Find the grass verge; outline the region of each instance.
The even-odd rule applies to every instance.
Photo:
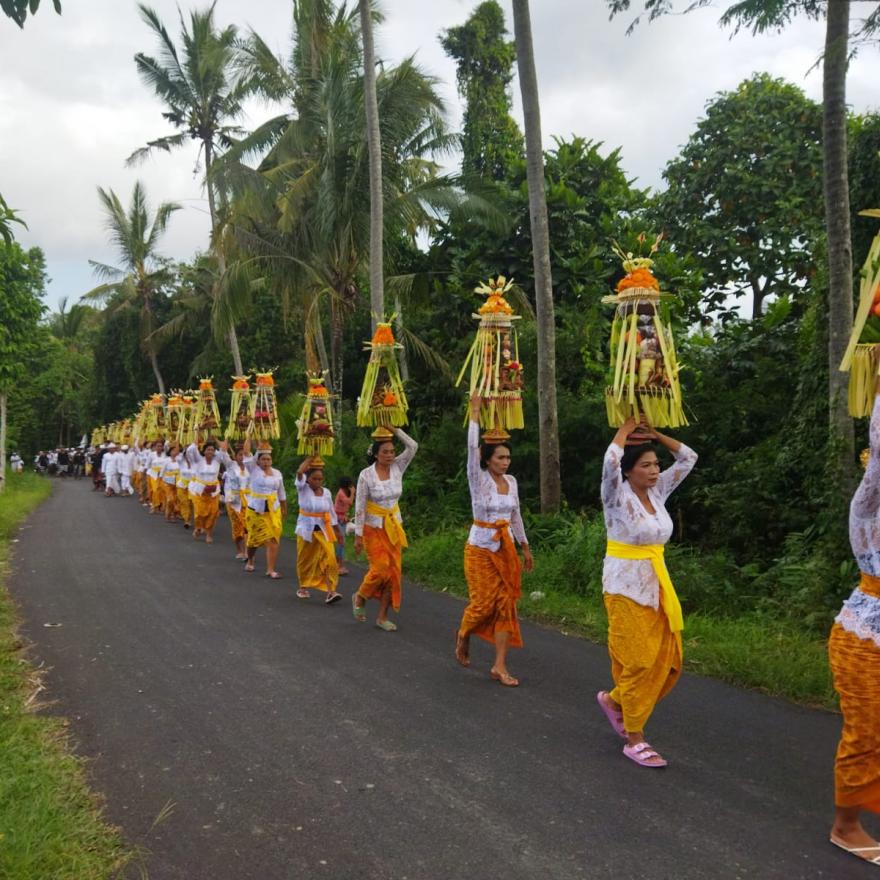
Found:
[[[0,496],[0,876],[6,880],[103,880],[120,876],[126,865],[132,863],[136,854],[126,849],[118,832],[102,821],[101,810],[87,786],[82,761],[70,754],[64,720],[34,713],[35,702],[39,689],[39,678],[24,656],[16,630],[16,611],[4,583],[9,570],[10,540],[21,520],[52,492],[49,480],[31,474],[9,475],[8,486]]]
[[[816,707],[836,710],[837,704],[831,682],[824,638],[802,630],[790,621],[771,619],[753,611],[738,617],[697,613],[686,614],[684,641],[686,671],[716,678]],[[596,574],[601,570],[600,555],[604,550],[604,534],[598,546],[588,531],[579,543],[561,542],[558,552],[551,552],[547,546],[535,551],[535,572],[524,574],[520,614],[524,617],[604,644],[606,635],[606,618]],[[467,596],[463,567],[464,529],[419,535],[405,552],[405,575],[429,588]],[[679,554],[669,559],[673,578],[687,587],[694,583],[696,561]],[[720,581],[722,574],[711,572]],[[683,601],[688,594],[681,590]]]

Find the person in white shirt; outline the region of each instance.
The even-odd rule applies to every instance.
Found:
[[[518,686],[519,682],[507,669],[506,660],[509,647],[523,647],[516,605],[521,592],[521,567],[532,570],[533,562],[525,532],[519,504],[517,481],[507,473],[511,459],[510,445],[501,437],[495,438],[487,434],[481,447],[479,418],[482,400],[478,393],[471,397],[467,449],[467,474],[472,504],[473,521],[464,553],[464,568],[468,586],[469,602],[464,611],[457,636],[455,656],[464,667],[470,664],[469,645],[472,634],[495,646],[495,658],[490,673],[492,678],[508,688]],[[523,549],[522,566],[516,549],[516,542]]]
[[[111,443],[108,450],[103,459],[103,469],[105,477],[105,496],[110,497],[116,494],[120,494],[121,489],[119,480],[118,461],[118,454],[115,444]]]
[[[308,456],[297,469],[296,484],[298,499],[298,516],[295,531],[297,538],[297,574],[299,585],[297,596],[302,599],[308,599],[312,588],[326,592],[325,604],[332,604],[342,598],[337,589],[339,573],[335,550],[337,518],[330,492],[324,485],[324,475],[323,462]]]
[[[193,500],[189,492],[189,485],[194,473],[185,452],[178,456],[179,470],[177,481],[177,490],[178,510],[185,530],[190,528],[194,517]]]
[[[246,526],[246,497],[249,487],[250,471],[244,464],[244,451],[242,447],[236,448],[234,457],[229,455],[227,441],[222,441],[217,454],[225,468],[224,491],[224,504],[230,523],[232,538],[236,548],[236,560],[247,561],[246,542],[247,531]]]
[[[661,472],[657,454],[651,443],[627,443],[637,424],[631,417],[618,429],[604,457],[601,494],[608,541],[603,567],[603,596],[609,623],[608,644],[614,690],[597,692],[597,701],[615,732],[627,741],[622,751],[626,757],[643,767],[666,767],[667,761],[648,744],[643,731],[656,704],[673,689],[682,671],[682,610],[664,562],[664,549],[673,532],[673,523],[665,505],[669,497],[697,463],[697,454],[684,444],[651,428],[652,434],[675,458],[673,465]]]
[[[402,494],[402,476],[417,452],[418,444],[399,428],[395,428],[393,434],[404,443],[404,451],[396,456],[392,439],[378,439],[373,443],[368,456],[370,466],[360,472],[357,486],[355,508],[355,553],[359,555],[366,547],[369,569],[358,590],[352,598],[352,608],[355,619],[361,622],[366,620],[365,604],[368,599],[375,598],[380,602],[376,625],[387,632],[395,631],[398,627],[386,617],[390,606],[399,611],[401,601],[402,549],[408,546],[398,502]]]
[[[164,490],[160,475],[166,458],[164,440],[156,440],[152,445],[153,450],[148,459],[148,467],[147,471],[149,490],[149,503],[151,515],[161,513],[164,503]]]
[[[196,442],[189,446],[186,452],[193,474],[189,484],[189,490],[193,500],[195,519],[195,526],[192,538],[197,539],[203,535],[207,544],[213,544],[213,532],[219,513],[220,487],[219,483],[220,459],[216,457],[217,448],[213,440],[207,440],[200,450]]]
[[[247,560],[244,570],[253,573],[257,548],[266,546],[266,575],[274,580],[281,577],[276,568],[281,539],[283,518],[287,516],[287,501],[282,473],[272,466],[272,448],[259,447],[255,457],[250,457],[250,440],[244,442],[244,463],[250,474],[246,516],[247,538]]]
[[[129,496],[134,494],[132,487],[132,476],[134,468],[135,453],[129,449],[128,445],[123,445],[120,451],[117,455],[117,469],[119,477],[121,495],[122,494]]]
[[[22,473],[23,469],[23,460],[17,452],[13,452],[10,458],[11,469],[13,473]]]

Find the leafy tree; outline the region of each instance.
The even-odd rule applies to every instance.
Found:
[[[6,16],[10,18],[22,29],[29,14],[33,16],[37,11],[40,5],[40,0],[0,0],[0,9]],[[61,0],[52,0],[56,13],[61,14]]]
[[[98,191],[105,213],[106,226],[121,263],[120,268],[90,261],[95,273],[108,281],[83,296],[87,301],[104,302],[112,298],[110,310],[132,310],[139,315],[140,346],[149,359],[159,392],[165,394],[165,383],[158,362],[157,344],[152,335],[159,325],[157,319],[158,302],[164,297],[163,287],[171,277],[168,266],[157,253],[158,241],[166,230],[170,217],[180,206],[174,203],[162,203],[151,218],[144,190],[141,182],[136,182],[128,211],[124,209],[118,197],[112,190],[106,191],[99,187]]]
[[[462,170],[466,177],[473,175],[500,181],[506,176],[509,163],[523,155],[523,137],[511,114],[511,96],[509,91],[516,55],[515,43],[505,40],[506,32],[503,11],[496,0],[486,0],[478,5],[464,24],[450,28],[439,39],[447,55],[456,62],[458,91],[465,102],[462,142],[463,159]]]
[[[195,140],[199,146],[199,156],[204,158],[206,187],[212,226],[212,243],[218,263],[213,299],[234,299],[226,285],[226,257],[221,239],[225,212],[223,208],[224,198],[220,192],[219,206],[212,172],[215,158],[244,132],[234,123],[243,113],[242,103],[250,87],[245,80],[234,75],[237,29],[231,25],[219,31],[214,20],[215,0],[206,10],[190,12],[189,26],[181,15],[180,51],[155,11],[146,5],[140,4],[141,16],[158,40],[160,51],[158,59],[139,52],[134,59],[143,81],[151,87],[168,108],[163,115],[179,132],[153,140],[130,156],[129,163],[140,161],[156,149],[168,152]],[[216,325],[227,336],[237,374],[243,371],[235,325],[238,310],[228,302],[212,312]]]
[[[11,245],[14,237],[11,223],[17,223],[27,229],[27,224],[19,217],[14,209],[11,209],[0,194],[0,237],[6,245]]]
[[[540,120],[540,110],[528,0],[512,0],[519,77],[525,124],[527,175],[532,236],[537,330],[539,424],[540,438],[541,508],[544,513],[558,511],[561,501],[560,460],[556,395],[556,353],[554,309],[550,257],[549,229],[544,181],[543,153]]]
[[[670,240],[678,248],[696,254],[706,283],[705,303],[709,310],[729,315],[728,298],[750,296],[752,319],[760,316],[767,297],[798,296],[811,276],[813,246],[821,230],[821,110],[795,86],[759,73],[741,83],[733,92],[720,93],[713,98],[681,153],[665,167],[664,176],[669,188],[658,198],[657,212]]]
[[[10,392],[23,376],[23,364],[26,354],[31,347],[44,306],[41,299],[46,283],[45,259],[41,250],[35,247],[25,252],[16,242],[0,244],[0,492],[5,486],[7,413],[8,399]]]

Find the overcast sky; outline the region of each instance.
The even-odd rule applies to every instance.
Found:
[[[53,308],[62,295],[73,301],[96,284],[86,260],[115,263],[102,223],[95,187],[114,188],[126,204],[136,178],[143,179],[152,204],[171,199],[185,206],[172,220],[161,250],[181,260],[206,247],[209,225],[206,202],[194,167],[196,147],[154,157],[138,168],[126,168],[125,157],[148,140],[169,133],[158,102],[138,78],[132,56],[139,51],[154,53],[155,45],[132,0],[64,0],[61,18],[47,1],[22,32],[4,17],[0,22],[0,192],[28,223],[29,230],[15,233],[23,245],[43,247],[52,279],[47,300]],[[532,0],[533,30],[545,145],[552,145],[552,135],[578,135],[621,148],[623,168],[643,186],[661,187],[661,170],[690,135],[708,100],[718,91],[731,89],[755,71],[766,71],[801,86],[813,99],[821,97],[821,69],[810,70],[823,45],[823,25],[800,19],[781,34],[756,38],[745,32],[732,39],[716,23],[725,0],[716,7],[640,26],[631,38],[625,35],[630,16],[608,21],[605,0]],[[380,0],[386,21],[376,30],[377,54],[392,62],[414,52],[424,69],[440,79],[452,126],[457,130],[462,119],[453,66],[438,44],[439,32],[466,19],[477,0]],[[286,0],[217,0],[217,20],[255,29],[282,55],[290,48],[291,3]],[[880,51],[869,47],[855,59],[849,72],[847,102],[859,113],[880,108]],[[178,4],[173,0],[155,0],[152,4],[176,37]],[[253,127],[271,114],[269,108],[253,104],[243,125]],[[518,87],[514,82],[515,115],[521,123]],[[511,30],[510,2],[502,0]]]

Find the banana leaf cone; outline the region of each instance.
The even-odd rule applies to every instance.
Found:
[[[252,402],[253,435],[259,440],[266,441],[279,439],[281,435],[277,401],[274,384],[273,370],[262,372],[255,371],[255,384]]]
[[[195,427],[204,435],[213,434],[219,430],[221,425],[219,410],[211,377],[204,377],[199,380],[199,386],[196,400]]]
[[[469,396],[479,394],[481,398],[480,424],[483,429],[508,431],[522,429],[524,425],[522,396],[524,385],[522,364],[519,357],[518,342],[514,321],[519,320],[504,295],[512,286],[514,280],[500,276],[475,288],[475,292],[486,296],[487,300],[473,316],[480,322],[476,334],[455,385],[460,385],[466,373],[469,378]],[[469,419],[466,411],[465,422]]]
[[[253,417],[255,396],[249,384],[249,375],[233,376],[233,385],[231,389],[230,415],[225,434],[227,439],[236,440],[243,440],[248,436],[253,424]]]
[[[402,427],[408,423],[408,403],[397,360],[397,350],[403,347],[394,338],[391,321],[378,323],[373,338],[364,346],[370,353],[356,412],[356,423],[358,427]]]
[[[297,454],[326,458],[333,454],[335,437],[329,393],[326,386],[324,373],[307,372],[309,386],[304,405],[297,423]]]

